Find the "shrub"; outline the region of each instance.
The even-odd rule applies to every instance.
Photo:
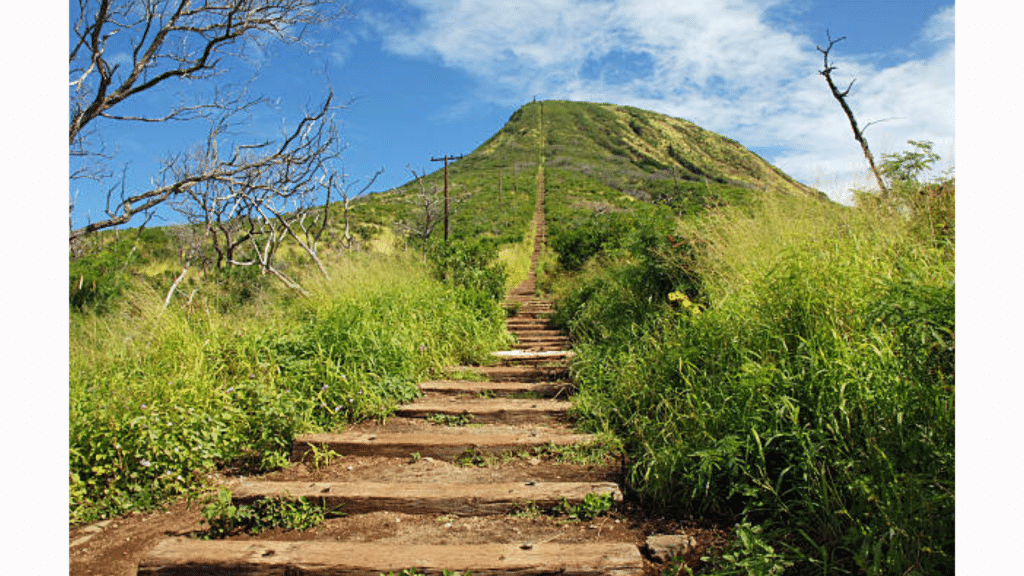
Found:
[[[752,214],[725,210],[694,228],[683,268],[700,288],[700,312],[674,304],[644,286],[670,268],[658,250],[607,258],[560,301],[560,313],[579,341],[574,369],[580,393],[577,399],[581,424],[596,431],[614,430],[622,439],[631,461],[626,481],[648,504],[663,510],[714,515],[740,524],[736,535],[744,542],[728,552],[732,561],[718,564],[717,573],[735,573],[736,562],[823,573],[837,572],[938,574],[952,571],[954,547],[954,293],[952,260],[915,232],[902,214],[780,201],[767,203]],[[642,233],[633,245],[645,246]]]

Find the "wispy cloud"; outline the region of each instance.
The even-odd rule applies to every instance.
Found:
[[[926,40],[934,42],[941,42],[954,40],[955,34],[955,6],[949,6],[936,14],[929,20],[922,33],[922,37]]]
[[[768,24],[767,11],[782,3],[776,0],[737,0],[709,3],[704,0],[678,0],[668,3],[639,0],[534,0],[521,2],[405,0],[411,10],[401,22],[370,14],[363,16],[382,35],[385,49],[408,57],[429,58],[473,74],[482,85],[480,97],[511,106],[534,97],[615,102],[650,109],[686,119],[760,150],[784,171],[842,201],[850,185],[863,185],[863,158],[843,114],[817,71],[823,66],[814,40]],[[953,154],[953,7],[938,12],[920,32],[920,38],[936,45],[927,59],[907,60],[887,68],[845,56],[839,43],[833,56],[843,78],[858,79],[849,99],[861,122],[895,118],[870,127],[868,136],[877,155],[903,149],[908,139],[933,140],[941,155]]]

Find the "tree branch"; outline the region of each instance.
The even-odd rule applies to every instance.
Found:
[[[840,93],[832,78],[832,73],[836,68],[830,65],[828,60],[830,52],[837,43],[845,39],[845,36],[833,40],[828,29],[826,33],[829,43],[828,47],[824,49],[819,46],[815,47],[822,53],[824,61],[823,69],[818,72],[824,77],[834,97],[839,103],[847,117],[854,133],[855,140],[860,144],[863,154],[867,160],[881,192],[885,195],[888,191],[876,166],[874,160],[862,131],[858,126],[853,112],[846,101],[846,99],[855,80],[851,81],[846,90]]]

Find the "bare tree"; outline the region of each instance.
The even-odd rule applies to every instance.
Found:
[[[824,76],[833,95],[840,104],[849,121],[856,140],[860,145],[863,153],[867,160],[881,192],[885,196],[888,192],[881,175],[875,164],[874,160],[863,134],[863,130],[859,128],[853,112],[846,101],[848,95],[856,79],[852,80],[844,91],[840,91],[835,84],[831,74],[837,68],[829,63],[829,54],[835,45],[847,37],[832,39],[829,31],[825,32],[830,43],[827,48],[815,47],[823,54],[824,68],[818,73]],[[864,126],[865,130],[871,123]]]
[[[343,239],[342,243],[345,249],[351,249],[353,245],[351,208],[351,202],[365,194],[385,170],[382,168],[377,170],[373,176],[357,191],[353,192],[354,187],[358,182],[348,182],[348,176],[342,171],[339,176],[331,179],[331,189],[337,189],[341,196],[342,209]],[[326,218],[328,212],[324,211],[324,217]]]
[[[330,194],[336,174],[330,168],[330,162],[340,154],[337,132],[331,116],[333,99],[329,96],[318,108],[308,113],[293,131],[284,135],[281,142],[221,147],[218,137],[230,123],[222,122],[212,127],[203,147],[176,160],[167,172],[173,180],[203,176],[194,185],[190,186],[172,203],[173,207],[207,232],[217,257],[217,266],[259,266],[263,273],[271,273],[292,288],[303,292],[300,285],[275,266],[274,257],[285,238],[293,238],[315,261],[323,274],[327,273],[316,251],[316,244],[328,223]],[[328,193],[321,206],[319,196],[323,189]],[[229,148],[225,155],[221,148]]]
[[[304,44],[307,29],[329,23],[339,14],[330,0],[76,0],[72,2],[71,15],[74,22],[69,53],[69,152],[73,160],[71,180],[88,179],[103,183],[119,170],[108,165],[114,158],[103,142],[104,127],[112,123],[160,123],[208,118],[216,127],[265,100],[249,95],[244,86],[233,87],[216,79],[230,68],[239,69],[249,57],[273,43]],[[204,166],[204,170],[191,171],[181,156],[169,158],[152,186],[134,190],[126,181],[107,187],[105,218],[78,228],[71,222],[70,241],[97,230],[119,226],[206,182],[227,177],[236,180],[251,170],[259,174],[269,165],[280,165],[269,155],[255,156],[252,162],[242,154],[231,156],[232,163]],[[195,95],[200,82],[208,81],[214,88],[211,96],[183,96],[179,103],[168,108],[146,110],[143,95],[174,90]],[[254,149],[267,149],[269,142],[255,144]],[[299,125],[308,129],[308,117]],[[288,140],[279,148],[289,150]]]
[[[407,235],[418,239],[425,244],[436,226],[443,221],[444,199],[437,187],[428,188],[424,182],[424,175],[419,174],[409,165],[408,169],[412,174],[418,188],[413,200],[415,213],[409,218],[397,221],[396,225],[400,231]]]

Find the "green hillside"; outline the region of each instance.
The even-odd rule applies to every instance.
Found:
[[[383,418],[419,393],[418,382],[440,377],[445,366],[490,362],[489,352],[511,345],[501,295],[525,277],[533,242],[532,217],[539,189],[544,189],[546,245],[535,283],[556,304],[552,319],[573,341],[576,426],[621,440],[627,489],[637,506],[686,527],[714,526],[731,533],[728,545],[686,565],[700,574],[949,574],[955,564],[955,180],[918,181],[937,159],[928,143],[910,142],[918,151],[883,156],[880,163],[890,191],[884,196],[858,192],[856,206],[838,206],[731,140],[683,120],[612,104],[547,101],[524,105],[481,147],[450,165],[451,242],[444,244],[441,166],[392,190],[334,203],[315,258],[291,238],[276,248],[275,269],[303,287],[300,291],[255,266],[218,266],[201,225],[181,225],[93,234],[70,260],[69,520],[79,523],[159,506],[169,499],[203,492],[208,473],[256,474],[283,466],[296,433],[337,429],[366,419]]]
[[[734,141],[677,118],[625,106],[579,102],[547,101],[530,103],[517,110],[501,129],[468,156],[451,164],[449,172],[452,197],[461,201],[452,222],[453,235],[468,237],[518,238],[530,214],[532,193],[539,163],[543,163],[548,189],[570,204],[584,204],[599,208],[605,203],[625,208],[633,200],[668,205],[677,216],[691,215],[710,207],[748,202],[758,192],[825,199],[823,194],[796,181]],[[395,190],[365,201],[393,203],[396,195],[409,199],[419,191],[420,182],[411,182]],[[442,170],[436,170],[423,179],[423,185],[435,191],[443,184]]]

